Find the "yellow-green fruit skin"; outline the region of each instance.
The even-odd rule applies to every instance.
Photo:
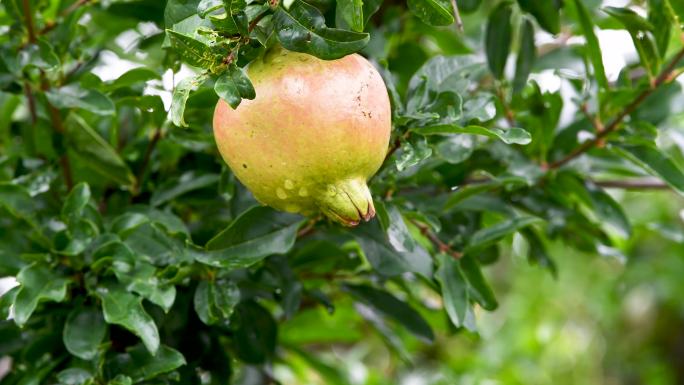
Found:
[[[237,177],[254,195],[260,202],[276,209],[310,215],[320,212],[345,225],[355,225],[374,216],[375,210],[366,182],[381,166],[387,151],[391,128],[391,108],[385,84],[376,69],[362,56],[354,54],[336,60],[324,61],[309,55],[278,48],[251,63],[246,69],[258,96],[253,100],[244,100],[234,111],[224,100],[219,100],[215,110],[213,124],[216,143],[223,158]]]

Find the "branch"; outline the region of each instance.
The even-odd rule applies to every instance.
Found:
[[[607,125],[603,131],[598,132],[595,138],[585,142],[578,147],[565,157],[549,165],[547,169],[555,169],[562,166],[593,148],[601,143],[602,139],[611,133],[618,130],[624,119],[635,111],[638,106],[660,86],[665,83],[673,80],[673,75],[679,73],[675,71],[678,64],[684,57],[684,48],[682,48],[675,56],[668,66],[660,74],[649,88],[643,91],[628,105]]]
[[[514,114],[507,102],[505,96],[502,86],[498,86],[496,92],[499,99],[504,110],[504,115],[509,127],[515,127],[515,119]]]
[[[429,226],[428,226],[414,220],[410,220],[414,225],[420,229],[421,233],[425,236],[437,247],[440,252],[447,254],[458,260],[463,257],[463,253],[452,249],[451,246],[444,242],[434,233],[430,230]]]
[[[78,0],[63,11],[59,15],[62,19],[75,11],[83,5],[85,5],[92,0]],[[47,22],[45,26],[40,30],[38,32],[39,36],[45,34],[57,27],[58,23],[53,21],[54,22]]]
[[[30,0],[23,0],[23,9],[25,16],[25,23],[28,33],[28,37],[29,43],[33,44],[37,41],[32,11],[30,5]],[[65,130],[59,110],[47,102],[48,112],[50,116],[50,120],[53,127],[59,134],[64,135]],[[59,160],[63,173],[67,190],[71,190],[73,186],[73,180],[69,158],[65,152]],[[26,85],[25,90],[33,123],[37,122],[37,115],[35,112],[35,99],[28,85]],[[44,71],[41,70],[40,74],[41,84],[41,89],[45,91],[49,90],[50,86]]]
[[[30,0],[23,0],[22,5],[23,3],[23,8],[25,19],[25,23],[28,33],[28,39],[30,44],[36,43],[36,35],[34,23],[33,16],[30,5]]]
[[[669,185],[659,180],[651,178],[616,180],[597,180],[589,178],[586,180],[597,186],[608,188],[628,190],[667,190],[671,189]],[[492,178],[468,178],[461,183],[458,187],[481,184],[490,182]]]
[[[634,180],[605,180],[599,181],[595,180],[592,182],[596,185],[606,188],[611,188],[627,190],[669,190],[670,186],[660,180],[646,179],[639,180],[638,178]]]
[[[133,190],[133,195],[137,195],[142,185],[147,168],[150,162],[152,153],[162,136],[162,131],[161,127],[156,129],[154,134],[149,143],[145,151],[142,163]]]
[[[463,32],[463,23],[460,14],[458,6],[456,0],[451,0],[451,2],[455,19],[456,27],[459,32]]]

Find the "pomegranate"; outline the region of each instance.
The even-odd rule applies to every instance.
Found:
[[[247,72],[253,83],[257,97],[253,100],[244,100],[234,111],[224,100],[219,100],[214,113],[213,126],[216,143],[223,158],[237,177],[261,203],[280,210],[311,216],[320,212],[343,225],[355,226],[362,220],[369,221],[376,213],[366,181],[380,168],[387,152],[391,127],[391,109],[386,87],[380,75],[366,59],[356,54],[329,61],[277,47],[248,65]]]

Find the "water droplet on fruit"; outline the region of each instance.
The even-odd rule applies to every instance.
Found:
[[[302,187],[301,189],[300,187],[298,194],[302,197],[306,197],[310,194],[308,194],[308,190],[306,188]]]
[[[327,192],[328,196],[332,197],[336,195],[337,193],[335,186],[332,185],[328,185],[327,190]]]
[[[277,187],[276,192],[277,197],[284,200],[285,199],[288,197],[287,193],[282,188],[278,188]]]
[[[294,188],[295,186],[293,181],[289,179],[286,179],[284,183],[285,188],[289,190],[295,189]]]

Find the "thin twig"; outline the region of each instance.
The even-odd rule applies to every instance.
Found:
[[[60,17],[63,18],[69,15],[75,11],[83,5],[85,5],[92,0],[78,0],[59,14]],[[38,31],[38,35],[42,35],[47,33],[54,29],[58,26],[58,22],[54,21],[50,22],[47,22],[43,28]]]
[[[618,180],[597,180],[589,178],[587,180],[594,185],[606,188],[629,190],[667,190],[672,188],[665,183],[659,180],[651,178]],[[492,181],[492,179],[484,177],[485,178],[468,178],[458,185],[459,188],[469,185],[475,185],[487,183]]]
[[[458,6],[456,0],[451,0],[451,2],[455,19],[456,27],[459,32],[463,32],[463,23],[460,14]]]
[[[162,136],[162,130],[159,126],[155,131],[146,148],[136,181],[133,190],[133,194],[136,195],[138,194],[144,180],[144,177],[151,159],[151,156],[157,144]]]
[[[668,190],[672,188],[665,183],[659,180],[646,179],[642,180],[595,180],[592,182],[596,185],[606,188],[611,188],[627,190]]]
[[[447,254],[451,256],[455,259],[459,259],[463,257],[463,253],[452,249],[451,246],[441,240],[435,233],[430,230],[429,226],[414,220],[410,220],[421,232],[425,236],[437,247],[440,252]]]
[[[23,0],[23,8],[25,15],[25,21],[28,34],[29,43],[33,44],[36,43],[36,33],[33,21],[32,11],[30,5],[30,0]],[[48,101],[47,105],[51,123],[53,127],[59,134],[63,135],[65,134],[65,130],[59,110],[53,106]],[[73,180],[70,163],[67,153],[66,152],[60,157],[59,161],[62,169],[67,190],[71,190],[73,186]],[[41,86],[41,90],[45,91],[49,90],[50,86],[45,72],[41,70],[40,74]],[[35,100],[29,87],[29,92],[27,96],[30,109],[33,102],[33,107],[35,110]],[[37,121],[37,115],[32,115],[32,121],[35,117]]]
[[[515,117],[513,112],[508,104],[502,87],[498,85],[496,92],[499,99],[504,110],[504,115],[509,127],[515,127]]]
[[[34,23],[33,16],[30,5],[30,0],[23,0],[23,8],[25,20],[25,24],[28,31],[28,40],[30,44],[36,43],[36,35]]]
[[[316,218],[309,220],[307,224],[297,232],[297,238],[302,238],[307,236],[311,234],[315,231],[315,226],[319,219],[320,218]]]
[[[31,118],[31,122],[34,126],[37,122],[38,118],[35,98],[32,92],[30,84],[26,81],[24,84],[24,92],[27,99],[30,118]]]
[[[628,105],[607,125],[603,131],[597,133],[595,138],[585,142],[579,146],[564,158],[552,163],[547,167],[550,169],[555,169],[562,166],[598,145],[604,137],[620,128],[620,125],[626,117],[633,113],[640,104],[660,86],[665,83],[673,80],[673,74],[676,74],[675,70],[678,64],[684,57],[684,48],[682,48],[675,56],[671,62],[654,81],[650,87],[642,92]]]

